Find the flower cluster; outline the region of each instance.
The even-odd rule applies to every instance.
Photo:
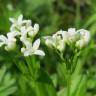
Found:
[[[89,31],[88,31],[84,29],[77,30],[74,28],[69,28],[68,31],[65,31],[61,30],[57,32],[51,36],[46,36],[45,38],[45,42],[47,46],[55,48],[59,50],[59,51],[63,51],[67,43],[68,44],[70,44],[68,45],[73,44],[77,47],[81,49],[82,48],[86,45],[87,45],[90,39],[90,35]]]
[[[9,51],[14,49],[16,46],[16,41],[17,41],[16,37],[18,37],[22,43],[23,47],[22,45],[21,51],[24,55],[25,56],[34,55],[32,54],[40,55],[44,56],[46,54],[41,50],[39,50],[40,43],[40,39],[37,39],[37,40],[33,42],[34,38],[38,32],[39,30],[39,26],[40,25],[36,24],[33,26],[31,26],[32,24],[31,20],[23,20],[23,15],[20,15],[17,19],[13,18],[10,18],[10,20],[12,24],[10,28],[10,32],[7,33],[7,36],[1,35],[0,36],[0,47],[4,45],[5,46],[5,50]],[[77,30],[74,28],[69,28],[68,31],[65,31],[61,30],[57,32],[51,36],[47,36],[43,38],[45,38],[45,42],[47,46],[55,48],[60,51],[62,52],[65,48],[66,44],[72,45],[73,43],[76,47],[81,48],[82,48],[86,45],[87,45],[90,39],[90,35],[89,31],[88,31],[84,29]]]
[[[21,51],[24,55],[25,56],[33,55],[34,54],[43,56],[46,54],[41,50],[39,50],[40,43],[40,39],[37,39],[37,40],[33,42],[34,37],[35,37],[39,30],[39,25],[37,24],[35,24],[32,28],[31,24],[31,20],[23,20],[23,15],[20,15],[17,19],[11,18],[10,19],[10,20],[12,24],[10,28],[10,32],[7,33],[7,36],[1,35],[0,36],[0,47],[4,45],[5,45],[5,50],[9,51],[14,49],[16,46],[16,39],[17,41],[16,37],[18,37],[22,43],[23,47],[22,45]]]

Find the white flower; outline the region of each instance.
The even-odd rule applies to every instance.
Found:
[[[45,43],[48,47],[52,47],[55,46],[54,42],[54,38],[53,40],[52,36],[46,36],[45,38],[44,36],[45,42]]]
[[[30,27],[28,33],[29,36],[32,37],[33,37],[38,33],[39,29],[39,25],[37,24],[35,24],[34,27]]]
[[[63,51],[65,47],[66,38],[65,34],[66,36],[66,31],[63,31],[61,30],[57,32],[51,36],[47,36],[43,38],[45,38],[45,44],[50,47],[53,47],[59,50],[59,51]]]
[[[10,28],[11,31],[19,31],[19,28],[22,26],[23,22],[23,15],[20,15],[17,19],[13,18],[9,18],[9,19],[12,24]]]
[[[85,46],[89,43],[90,37],[90,32],[86,30],[82,29],[78,30],[79,33],[80,31],[80,41],[79,39],[76,43],[76,47],[77,47],[81,48]]]
[[[90,38],[90,32],[87,30],[81,29],[77,31],[80,32],[81,38],[82,39],[87,43],[89,42]]]
[[[39,50],[40,43],[40,39],[38,39],[33,43],[33,47],[31,43],[32,42],[27,43],[27,44],[26,48],[22,47],[24,48],[21,48],[21,52],[25,55],[23,56],[35,55],[39,55],[44,56],[46,54],[41,50]]]
[[[28,27],[31,26],[31,20],[23,20],[23,15],[21,15],[16,19],[12,18],[8,19],[10,20],[12,24],[10,28],[10,31],[15,31],[19,32],[21,27],[24,26]]]
[[[78,33],[75,28],[69,28],[67,34],[67,43],[70,43],[68,44],[76,42],[80,37],[79,35],[79,31]]]
[[[70,36],[74,36],[76,33],[76,29],[74,28],[69,28],[68,30],[68,34],[70,34]]]
[[[53,39],[54,37],[64,41],[65,43],[68,37],[67,31],[59,30],[61,31],[57,31],[54,35],[53,33]]]
[[[20,15],[17,19],[13,18],[9,18],[9,20],[12,21],[10,22],[14,24],[21,25],[22,24],[23,16],[24,15]]]
[[[4,45],[5,45],[5,50],[9,51],[14,49],[16,46],[16,41],[15,36],[17,35],[11,32],[10,31],[7,35],[7,37],[6,37],[2,35],[0,35],[0,47]]]

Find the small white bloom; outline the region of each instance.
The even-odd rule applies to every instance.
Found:
[[[24,15],[20,15],[17,19],[11,18],[9,18],[10,22],[13,24],[21,25],[22,24],[23,16]]]
[[[17,19],[13,18],[9,18],[9,19],[12,24],[10,28],[10,31],[17,31],[18,32],[20,27],[22,26],[23,22],[23,15],[20,15]]]
[[[45,43],[48,47],[52,47],[55,46],[54,42],[54,38],[53,40],[52,36],[46,36],[45,38],[44,36],[45,42]]]
[[[29,27],[28,35],[31,37],[35,37],[36,33],[37,34],[39,30],[39,25],[37,24],[35,24],[34,27]]]
[[[68,34],[70,34],[70,36],[74,36],[76,33],[76,29],[74,28],[69,28],[68,30]]]
[[[79,39],[76,43],[76,47],[77,47],[81,48],[85,46],[89,43],[90,37],[90,32],[86,30],[82,29],[78,30],[79,33],[80,31],[80,41]]]
[[[26,47],[25,49],[24,46],[21,50],[22,53],[24,53],[24,56],[35,55],[33,54],[38,55],[44,56],[46,54],[41,50],[39,50],[40,43],[40,39],[38,39],[33,43],[33,47],[31,43],[31,41]]]
[[[57,31],[53,36],[54,39],[54,37],[64,41],[65,43],[67,41],[68,37],[67,31],[59,30],[61,31]]]
[[[85,40],[87,44],[88,41],[89,43],[90,37],[90,32],[87,30],[81,29],[77,31],[80,32],[81,38]]]
[[[6,35],[8,36],[6,37],[2,35],[0,37],[0,47],[4,45],[5,45],[5,50],[9,51],[14,49],[16,47],[16,43],[15,34],[14,34],[10,32]]]
[[[45,39],[45,44],[50,47],[53,47],[59,50],[59,51],[63,51],[65,47],[66,37],[66,31],[63,31],[61,30],[57,32],[51,36],[46,36]]]
[[[12,24],[10,28],[10,31],[14,31],[19,32],[21,27],[25,26],[26,28],[30,26],[31,26],[31,20],[23,20],[23,15],[20,15],[20,17],[19,15],[17,19],[12,18],[8,19],[10,20]]]
[[[72,43],[76,42],[78,40],[80,36],[79,37],[79,32],[77,32],[75,28],[69,28],[67,34],[67,41],[69,44]]]

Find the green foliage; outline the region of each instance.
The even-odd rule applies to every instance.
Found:
[[[2,49],[0,49],[0,66],[3,65],[5,66],[0,68],[0,96],[53,96],[67,96],[67,81],[70,76],[71,81],[70,88],[70,96],[96,96],[96,39],[95,41],[96,35],[96,0],[43,0],[0,0],[0,33],[4,34],[9,31],[10,26],[9,17],[16,17],[21,14],[23,14],[25,19],[31,19],[33,24],[36,22],[40,24],[40,31],[38,36],[36,37],[43,37],[44,35],[51,34],[58,30],[59,29],[64,29],[64,30],[70,27],[83,28],[90,30],[91,36],[90,44],[79,53],[74,56],[71,63],[72,63],[73,68],[71,72],[71,76],[68,75],[69,72],[66,69],[66,63],[62,62],[60,62],[60,60],[59,55],[52,51],[54,51],[55,50],[48,49],[45,47],[43,43],[41,44],[44,48],[46,55],[44,58],[40,57],[34,57],[26,58],[26,61],[21,55],[14,52],[13,54],[10,52],[6,52]],[[73,53],[69,53],[72,54],[73,56]],[[10,73],[9,71],[10,68]]]
[[[17,87],[15,86],[16,80],[14,78],[13,79],[10,73],[6,71],[6,67],[4,65],[0,70],[0,96],[8,96],[14,93],[15,91],[16,93]]]

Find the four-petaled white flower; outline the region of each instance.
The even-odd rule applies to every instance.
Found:
[[[39,50],[40,43],[40,39],[38,39],[33,43],[33,47],[31,42],[27,42],[27,46],[26,46],[22,48],[21,47],[21,52],[24,53],[24,56],[37,55],[45,56],[45,53],[41,50]]]
[[[23,26],[27,26],[25,27],[31,26],[31,20],[23,20],[23,15],[20,15],[17,19],[13,18],[9,18],[9,19],[12,24],[10,28],[11,31],[15,31],[13,30],[18,31],[19,31],[19,29]]]

